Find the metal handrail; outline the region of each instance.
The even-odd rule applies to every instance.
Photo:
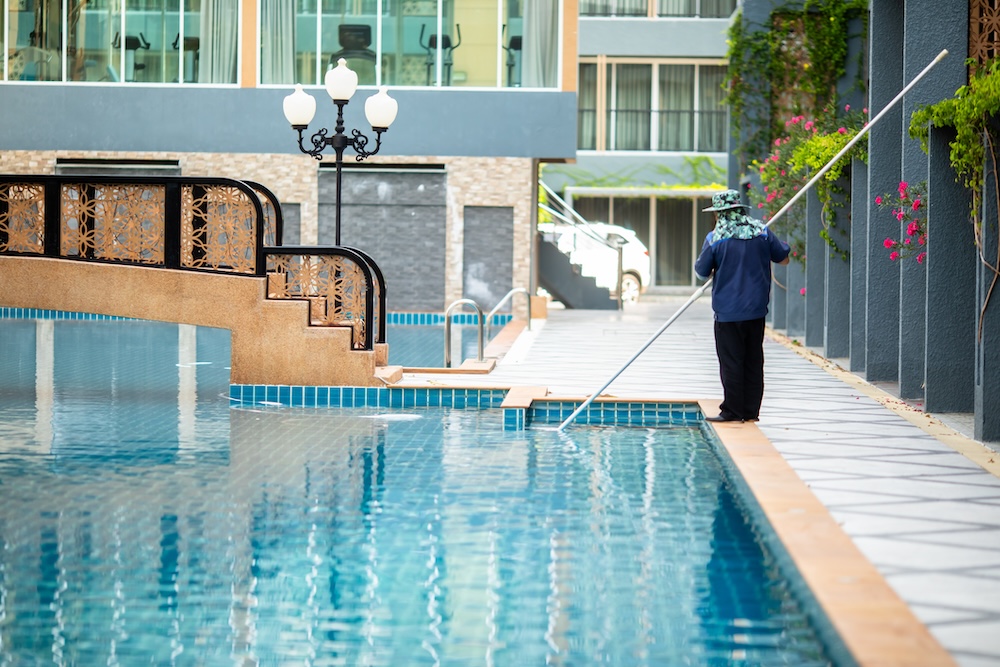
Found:
[[[484,317],[482,309],[474,300],[465,298],[454,301],[448,308],[445,313],[444,348],[444,368],[451,368],[451,313],[457,306],[464,305],[470,305],[474,307],[478,315],[478,354],[477,361],[484,362]]]
[[[529,292],[526,288],[512,288],[489,313],[486,317],[487,334],[485,339],[489,340],[492,339],[492,318],[497,312],[507,301],[512,299],[513,295],[517,293],[521,293],[525,294],[527,301],[527,329],[531,330],[531,296]]]

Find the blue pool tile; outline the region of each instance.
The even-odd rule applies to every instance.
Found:
[[[303,386],[292,386],[290,393],[290,405],[295,406],[303,406],[304,388]]]
[[[304,388],[303,401],[303,405],[306,407],[316,407],[317,403],[316,399],[318,388],[313,386],[308,386]]]
[[[291,400],[291,387],[286,385],[279,385],[278,388],[277,397],[277,401],[283,405],[289,405]]]

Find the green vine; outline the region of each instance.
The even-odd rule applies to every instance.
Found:
[[[788,3],[771,11],[769,26],[748,26],[741,13],[731,24],[728,35],[728,87],[725,99],[734,117],[743,119],[734,129],[740,163],[747,164],[752,157],[764,155],[772,139],[781,135],[783,120],[791,116],[836,106],[838,83],[846,73],[851,21],[863,19],[863,31],[867,32],[868,0],[805,0],[800,3]],[[861,90],[864,84],[859,80],[854,84]],[[766,89],[771,97],[759,94]]]

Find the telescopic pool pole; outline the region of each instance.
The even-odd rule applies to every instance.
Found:
[[[945,48],[873,118],[773,216],[765,226],[769,227],[785,213],[862,138],[866,135],[873,125],[877,122],[895,105],[937,64],[949,53]],[[711,276],[646,342],[606,383],[598,389],[565,420],[557,428],[558,432],[562,430],[582,412],[630,365],[695,301],[708,289],[712,282]]]

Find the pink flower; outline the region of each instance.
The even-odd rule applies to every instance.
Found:
[[[882,199],[881,195],[880,195],[875,198],[875,202],[877,205],[881,205],[882,203]]]
[[[805,296],[806,294],[806,288],[804,287],[800,289],[800,295]]]
[[[846,104],[844,108],[845,112],[851,111],[850,110],[850,105],[848,104]]]
[[[890,261],[894,261],[899,258],[899,253],[896,251],[894,251],[890,253]]]
[[[926,234],[922,234],[922,235],[918,237],[918,244],[922,246],[926,244],[927,236]]]
[[[757,204],[759,209],[764,208],[764,204],[765,203],[761,202]]]
[[[804,129],[809,130],[811,130],[813,126],[813,121],[810,120],[805,123],[804,128]]]
[[[901,222],[904,218],[905,217],[904,213],[902,209],[900,209],[896,214],[897,220]]]
[[[862,111],[863,113],[863,114],[867,115],[868,113],[868,108],[866,107],[864,107]]]
[[[779,138],[777,139],[775,139],[774,144],[776,147],[781,145],[781,139]]]
[[[839,128],[838,129],[838,133],[843,135],[847,133],[847,131],[845,127],[841,127]]]
[[[904,181],[902,181],[901,183],[900,181],[898,188],[901,195],[905,194],[905,192],[908,187],[908,183]]]
[[[781,170],[780,174],[781,176],[785,176],[786,175],[786,171],[785,170]]]
[[[920,252],[916,257],[916,261],[921,264],[923,263],[926,258],[927,254],[926,252]]]
[[[908,245],[911,243],[911,239],[910,238],[906,238],[902,240],[904,245]]]
[[[913,201],[912,208],[915,211],[919,209],[921,202],[922,201],[918,198]]]
[[[908,225],[906,231],[907,235],[912,236],[919,232],[919,225],[917,221],[911,221]]]
[[[884,247],[888,249],[893,247],[894,243],[892,239],[887,237],[884,241],[883,243]]]

